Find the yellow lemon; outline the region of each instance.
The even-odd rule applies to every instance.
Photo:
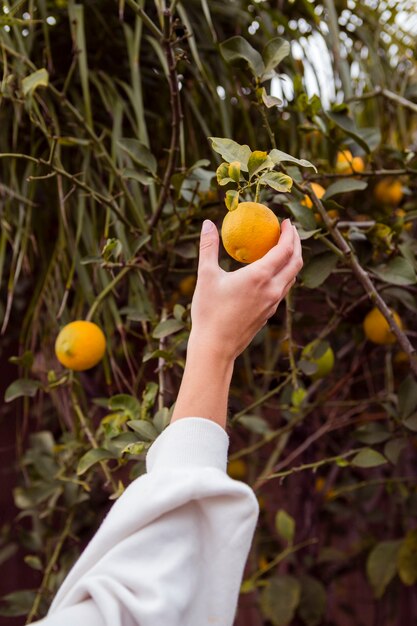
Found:
[[[96,365],[103,357],[106,349],[106,339],[100,327],[93,322],[81,320],[77,320],[68,324],[62,328],[57,337],[55,344],[55,353],[60,363],[71,370],[80,371],[89,369]]]
[[[367,314],[363,322],[363,327],[366,338],[375,344],[384,345],[388,345],[396,343],[396,338],[391,329],[386,319],[379,310],[379,309],[375,307]],[[399,316],[395,311],[391,310],[391,312],[397,325],[402,329],[403,327],[402,322]]]
[[[316,196],[320,199],[324,196],[326,190],[320,184],[312,182],[311,186]],[[301,203],[305,206],[309,208],[313,208],[313,204],[312,201],[308,195],[305,195],[304,198]]]
[[[223,244],[228,254],[234,259],[243,263],[251,263],[263,257],[278,242],[280,235],[280,224],[274,212],[264,205],[256,202],[243,202],[238,204],[236,209],[228,211],[223,221],[221,232]]]
[[[247,473],[247,465],[245,461],[241,459],[236,459],[229,462],[227,468],[227,472],[230,477],[236,480],[242,480],[246,477]]]
[[[396,207],[400,204],[403,197],[403,186],[400,179],[384,178],[375,185],[373,193],[375,199],[383,205],[386,205]]]

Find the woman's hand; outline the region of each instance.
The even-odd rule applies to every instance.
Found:
[[[218,266],[219,236],[216,226],[209,220],[204,221],[200,242],[200,252],[197,283],[191,307],[192,326],[190,344],[220,357],[234,360],[247,346],[256,334],[273,314],[294,283],[297,275],[303,264],[300,240],[296,229],[287,218],[282,224],[282,232],[278,243],[263,258],[233,272],[226,272]]]

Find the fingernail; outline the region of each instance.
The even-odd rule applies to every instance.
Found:
[[[202,233],[204,234],[210,232],[212,229],[214,225],[210,220],[205,220],[203,223],[202,229]]]

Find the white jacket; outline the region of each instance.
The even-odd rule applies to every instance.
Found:
[[[228,437],[221,427],[208,419],[190,417],[175,421],[154,442],[147,454],[147,473],[134,481],[114,504],[101,526],[60,587],[46,618],[35,624],[42,626],[228,626],[233,624],[243,572],[258,516],[258,504],[252,490],[244,483],[233,480],[226,474]]]

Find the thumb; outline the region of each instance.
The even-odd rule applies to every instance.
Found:
[[[218,267],[219,243],[219,235],[215,224],[209,220],[205,220],[203,223],[200,240],[199,270],[205,268],[214,266]]]

